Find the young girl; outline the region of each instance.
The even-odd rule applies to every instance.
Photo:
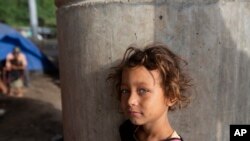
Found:
[[[129,120],[125,121],[120,127],[120,136],[122,141],[184,141],[181,137],[172,127],[168,119],[168,111],[172,111],[177,108],[181,108],[187,105],[189,101],[189,97],[186,95],[186,91],[190,86],[190,79],[183,71],[181,67],[183,61],[186,65],[186,62],[172,52],[164,44],[154,44],[145,47],[143,50],[135,47],[129,47],[125,53],[121,64],[113,68],[113,72],[109,74],[108,80],[112,81],[118,94],[122,110],[125,115]]]

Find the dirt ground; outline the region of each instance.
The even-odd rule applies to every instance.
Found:
[[[31,83],[30,87],[26,88],[24,97],[22,98],[7,97],[3,95],[0,95],[0,108],[5,108],[6,112],[0,119],[0,141],[53,141],[53,137],[54,138],[62,135],[61,104],[60,88],[60,84],[58,79],[44,74],[31,74]]]

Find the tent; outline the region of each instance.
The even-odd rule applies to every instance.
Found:
[[[21,50],[26,56],[28,64],[28,70],[33,71],[44,71],[51,70],[55,69],[54,65],[50,62],[46,56],[39,50],[40,49],[28,39],[24,37],[18,32],[6,24],[0,23],[0,61],[3,62],[6,58],[7,54],[12,51],[15,46],[19,46]]]

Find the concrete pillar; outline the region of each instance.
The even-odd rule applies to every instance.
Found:
[[[138,42],[142,43],[151,41],[154,37],[154,5],[149,3],[140,1],[136,2],[102,1],[75,1],[62,2],[57,12],[58,35],[60,55],[60,70],[62,85],[62,100],[63,108],[64,136],[66,141],[92,141],[96,140],[111,141],[115,141],[119,140],[118,133],[118,126],[121,120],[121,116],[118,107],[118,102],[115,96],[111,94],[110,90],[105,81],[108,69],[117,59],[121,57],[128,45],[134,42]]]
[[[115,97],[111,92],[105,81],[108,72],[108,68],[114,64],[114,62],[121,58],[128,45],[135,43],[142,46],[152,41],[160,41],[169,45],[173,51],[187,59],[189,63],[189,69],[193,75],[195,84],[195,91],[193,95],[195,98],[189,108],[170,114],[172,123],[177,131],[183,136],[185,140],[224,141],[229,140],[229,124],[250,123],[249,103],[250,95],[246,95],[250,92],[250,65],[249,33],[250,6],[249,2],[243,1],[211,0],[192,0],[188,1],[184,0],[111,0],[56,0],[57,9],[57,21],[59,48],[60,70],[62,94],[64,135],[66,141],[92,141],[96,140],[109,141],[118,141],[118,126],[122,119],[119,113],[118,102]]]

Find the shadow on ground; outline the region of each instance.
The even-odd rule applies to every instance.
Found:
[[[61,115],[61,111],[54,108],[52,104],[28,98],[18,98],[2,97],[0,100],[0,108],[5,108],[6,112],[4,116],[0,118],[0,140],[3,141],[50,141],[54,136],[62,134]]]

